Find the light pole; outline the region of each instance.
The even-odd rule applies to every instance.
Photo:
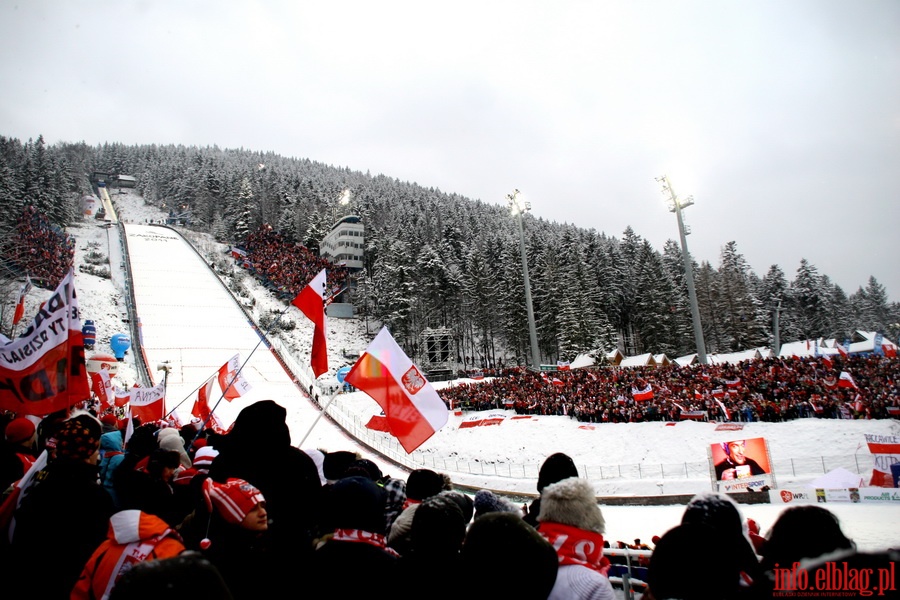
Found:
[[[662,192],[668,195],[669,210],[676,214],[680,237],[681,249],[690,304],[693,328],[698,359],[701,364],[707,364],[707,357],[694,282],[692,263],[687,247],[685,227],[682,216],[682,209],[693,205],[693,197],[689,196],[683,200],[678,198],[673,189],[667,176],[663,175],[655,179],[663,185]]]
[[[512,214],[516,219],[519,236],[525,292],[526,306],[529,325],[532,367],[536,371],[540,371],[540,362],[530,285],[522,219],[522,214],[531,208],[530,203],[521,198],[521,192],[516,188],[512,193],[506,196]]]

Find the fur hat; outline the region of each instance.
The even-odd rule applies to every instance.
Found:
[[[231,478],[224,484],[218,483],[208,478],[203,481],[203,493],[207,508],[211,513],[214,509],[227,523],[240,524],[249,513],[259,504],[265,502],[265,498],[258,489],[243,479]]]
[[[8,443],[13,444],[18,444],[29,441],[34,435],[36,430],[35,425],[31,420],[25,417],[19,417],[9,422],[6,427],[5,432],[5,438]]]
[[[572,458],[563,453],[554,453],[546,458],[540,469],[537,484],[537,488],[538,492],[542,492],[544,488],[551,484],[573,477],[578,477],[578,471]]]
[[[55,434],[57,458],[65,458],[75,460],[84,460],[90,458],[99,448],[102,431],[101,422],[87,413],[81,413],[63,422]]]
[[[488,513],[495,512],[509,512],[520,513],[520,508],[508,500],[498,496],[488,489],[483,489],[476,492],[474,500],[474,516],[476,519]]]
[[[417,501],[421,501],[431,496],[438,494],[444,489],[444,479],[442,475],[430,469],[418,469],[411,472],[407,479],[406,488],[406,494],[408,499]]]
[[[538,522],[554,522],[601,534],[605,533],[605,521],[597,502],[596,495],[593,487],[587,480],[576,477],[572,477],[550,485],[543,490],[541,496],[541,506]]]

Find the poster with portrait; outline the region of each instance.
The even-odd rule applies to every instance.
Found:
[[[765,438],[737,438],[711,444],[709,450],[711,476],[714,482],[713,489],[723,493],[754,491],[776,488],[775,478],[772,472],[771,461],[768,446]]]

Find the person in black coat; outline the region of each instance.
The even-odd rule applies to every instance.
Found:
[[[56,456],[39,475],[35,484],[24,492],[21,504],[14,514],[15,524],[8,563],[4,565],[9,575],[5,582],[4,597],[17,598],[67,599],[87,560],[106,537],[109,519],[114,511],[111,496],[98,482],[99,443],[102,425],[96,418],[84,412],[64,422],[54,436],[56,441]]]
[[[546,458],[540,469],[537,484],[538,497],[532,501],[525,512],[523,520],[537,529],[538,523],[537,518],[540,512],[540,495],[545,487],[571,477],[578,477],[578,472],[573,459],[564,453],[554,453]]]
[[[215,440],[215,447],[219,452],[210,467],[209,475],[215,482],[224,483],[230,478],[244,479],[259,489],[265,498],[274,553],[289,566],[312,557],[312,541],[318,528],[318,514],[322,487],[314,461],[305,452],[291,445],[290,432],[286,422],[287,410],[272,400],[262,400],[244,408],[237,417],[229,433]]]

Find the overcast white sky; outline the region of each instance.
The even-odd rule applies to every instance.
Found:
[[[42,134],[47,142],[214,145],[274,152],[396,178],[498,204],[516,187],[531,201],[534,213],[549,220],[574,222],[619,237],[628,224],[659,249],[679,232],[653,177],[667,173],[679,197],[694,196],[695,205],[685,211],[693,256],[718,266],[721,247],[732,239],[760,277],[776,262],[791,279],[803,257],[851,294],[874,274],[895,301],[900,295],[895,232],[900,215],[896,177],[900,159],[900,4],[894,0],[842,1],[661,1],[457,2],[449,3],[336,1],[325,3],[232,0],[180,2],[0,0],[0,134],[24,141]]]

